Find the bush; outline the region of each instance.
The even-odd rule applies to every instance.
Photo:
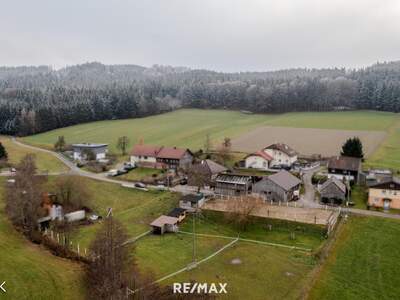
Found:
[[[312,176],[312,184],[316,185],[317,184],[322,184],[328,180],[328,177],[324,175],[313,174],[315,175]]]

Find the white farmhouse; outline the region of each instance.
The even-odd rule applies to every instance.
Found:
[[[277,143],[269,146],[263,149],[262,151],[271,157],[272,157],[272,159],[269,163],[271,168],[272,166],[279,165],[291,166],[297,161],[298,157],[297,152],[287,145],[282,143]]]
[[[85,160],[90,152],[94,155],[95,159],[98,160],[104,159],[106,158],[106,154],[108,151],[108,146],[109,145],[105,144],[84,143],[80,144],[74,144],[72,145],[73,151],[73,156],[74,160]]]
[[[264,170],[268,170],[270,166],[270,162],[274,159],[272,157],[265,152],[261,150],[260,150],[245,157],[245,166],[246,168],[250,168]]]

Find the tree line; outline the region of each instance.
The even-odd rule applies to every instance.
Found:
[[[324,111],[358,109],[367,109],[396,112],[400,112],[400,62],[379,63],[365,68],[351,70],[342,68],[322,69],[294,69],[266,72],[223,73],[204,70],[193,70],[181,67],[155,66],[148,68],[132,65],[105,65],[98,63],[90,63],[54,70],[48,67],[0,67],[0,134],[27,135],[42,132],[61,127],[92,121],[142,117],[161,113],[181,108],[212,108],[241,110],[263,113],[279,113],[297,111]]]

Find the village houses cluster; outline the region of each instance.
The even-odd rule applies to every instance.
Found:
[[[284,143],[275,143],[257,151],[246,155],[239,161],[228,166],[216,159],[217,155],[200,155],[185,148],[151,145],[141,142],[133,146],[129,154],[129,161],[124,164],[121,169],[109,172],[109,176],[116,176],[137,168],[152,169],[162,171],[163,176],[155,176],[146,182],[137,182],[130,185],[124,184],[123,186],[147,190],[152,187],[163,189],[180,187],[182,195],[179,205],[166,214],[159,217],[150,224],[156,233],[173,232],[177,231],[178,225],[185,218],[187,213],[194,212],[199,209],[211,198],[215,197],[236,198],[254,196],[270,204],[280,204],[299,202],[299,206],[332,205],[352,205],[352,199],[351,195],[352,187],[361,184],[369,188],[368,207],[387,209],[391,208],[400,209],[400,181],[388,170],[376,170],[362,171],[362,158],[343,156],[338,156],[323,158],[313,158],[301,156],[295,149]],[[108,163],[108,144],[100,144],[82,143],[72,145],[71,159],[79,162],[90,159],[103,163]],[[41,219],[41,223],[61,217],[62,210],[54,200],[53,207],[48,202],[49,210],[49,216]],[[80,211],[72,215],[70,220],[84,217]],[[313,198],[306,196],[309,186],[316,191],[311,194]]]

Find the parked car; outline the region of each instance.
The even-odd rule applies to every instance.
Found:
[[[129,171],[130,170],[135,169],[136,167],[135,163],[129,162],[124,162],[124,166],[123,167],[124,169]]]
[[[189,182],[188,181],[186,177],[181,179],[180,178],[179,184],[181,185],[185,185]]]
[[[140,188],[146,188],[146,185],[140,182],[138,182],[134,184],[135,187]]]
[[[108,176],[112,176],[112,177],[120,175],[117,169],[111,169],[107,174]]]
[[[161,184],[159,186],[158,184],[155,188],[156,190],[163,191],[167,189],[165,185]]]
[[[117,170],[119,176],[120,175],[125,174],[129,172],[124,168],[121,168]]]

